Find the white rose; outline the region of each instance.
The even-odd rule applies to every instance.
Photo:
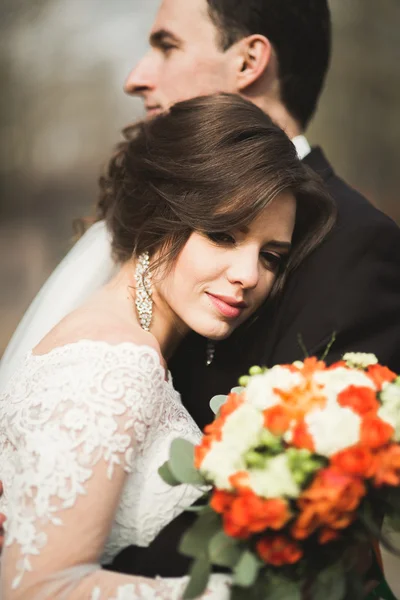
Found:
[[[313,439],[316,453],[329,457],[337,452],[342,450],[359,442],[360,438],[360,432],[361,418],[348,407],[342,407],[336,404],[331,404],[323,409],[317,409],[305,416],[305,420],[309,432]]]
[[[275,394],[273,390],[276,388],[286,391],[301,383],[302,377],[299,372],[293,372],[286,368],[277,365],[262,374],[258,375],[252,376],[245,392],[247,401],[261,411],[281,403],[279,395]]]
[[[245,469],[245,464],[244,457],[248,450],[259,443],[260,435],[263,429],[263,417],[259,410],[249,404],[243,404],[227,417],[226,421],[222,429],[222,439],[213,443],[210,450],[203,460],[201,467],[201,471],[204,475],[212,480],[216,486],[222,489],[231,489],[232,487],[228,480],[230,476],[240,470]]]
[[[384,421],[391,425],[395,430],[394,438],[396,442],[400,441],[400,386],[394,384],[386,383],[383,387],[381,395],[382,406],[378,409],[378,416]]]
[[[222,428],[222,438],[223,442],[231,447],[234,451],[242,454],[258,444],[263,427],[264,421],[262,413],[256,408],[250,404],[244,403],[238,407],[235,411],[228,416]]]
[[[291,497],[294,498],[299,496],[300,490],[294,479],[288,463],[288,459],[285,454],[281,454],[268,461],[264,469],[255,469],[250,472],[250,486],[254,493],[265,498]]]
[[[232,486],[229,480],[230,476],[239,471],[244,470],[246,466],[243,457],[240,453],[234,451],[230,445],[222,442],[214,442],[209,451],[203,460],[200,470],[205,477],[210,480],[220,489],[231,490]]]

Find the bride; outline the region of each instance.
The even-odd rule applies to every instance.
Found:
[[[334,221],[332,205],[317,177],[298,160],[294,147],[284,133],[256,106],[236,96],[219,95],[177,103],[166,115],[129,127],[101,182],[100,216],[105,218],[119,268],[113,279],[57,324],[24,359],[0,395],[0,476],[4,489],[0,509],[6,516],[6,538],[1,563],[1,599],[6,600],[63,599],[119,600],[143,598],[168,600],[181,597],[187,578],[148,578],[127,575],[100,568],[128,545],[148,546],[161,530],[198,497],[198,490],[184,486],[170,488],[158,477],[157,469],[167,458],[171,440],[182,436],[196,443],[201,432],[181,403],[167,369],[168,360],[189,329],[212,340],[222,340],[249,318],[256,318],[257,311],[270,295],[280,292],[287,273],[301,262],[327,235]],[[222,574],[212,576],[204,598],[228,598],[229,580]]]

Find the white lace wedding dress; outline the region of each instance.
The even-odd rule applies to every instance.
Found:
[[[127,545],[147,546],[164,527],[198,497],[199,491],[188,486],[168,487],[159,476],[157,470],[168,457],[170,442],[178,436],[197,442],[201,433],[183,406],[170,378],[166,380],[157,352],[151,348],[124,342],[116,345],[97,341],[81,341],[58,348],[42,356],[28,354],[0,396],[0,478],[4,486],[0,509],[7,517],[5,546],[1,560],[1,600],[88,600],[179,599],[187,582],[186,578],[166,579],[148,579],[102,570],[100,564],[109,562]],[[204,597],[219,600],[230,597],[225,575],[213,575]]]

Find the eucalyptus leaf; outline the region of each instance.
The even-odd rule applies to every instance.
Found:
[[[253,585],[257,579],[261,565],[260,561],[257,558],[251,551],[245,550],[242,554],[234,569],[234,583],[242,587],[249,587]]]
[[[240,558],[241,552],[238,540],[228,536],[222,531],[218,531],[211,539],[208,547],[210,560],[215,565],[233,568]]]
[[[342,564],[337,563],[321,571],[316,577],[311,587],[311,598],[314,600],[321,600],[322,597],[325,600],[343,600],[346,596],[346,583],[345,572]]]
[[[178,438],[172,442],[170,450],[169,467],[173,476],[180,482],[195,485],[204,485],[205,481],[201,474],[196,469],[194,465],[194,445],[187,440]]]
[[[203,556],[194,561],[190,570],[190,580],[184,592],[183,597],[184,600],[191,600],[197,598],[202,595],[206,588],[211,572],[211,565],[207,557]]]
[[[185,533],[181,539],[179,547],[179,551],[186,556],[194,558],[203,555],[208,556],[208,550],[210,539],[221,529],[221,524],[219,516],[213,512],[206,512],[198,517],[196,521],[190,529]]]
[[[301,583],[294,582],[282,576],[276,575],[270,575],[266,583],[265,592],[263,596],[266,600],[302,600]]]
[[[179,485],[182,483],[176,479],[172,473],[167,460],[158,470],[158,472],[160,476],[168,485],[173,486]]]
[[[211,409],[215,415],[217,415],[222,405],[226,402],[227,398],[227,395],[224,395],[220,394],[213,397],[212,398],[209,404]]]

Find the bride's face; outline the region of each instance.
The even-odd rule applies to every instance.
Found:
[[[171,311],[179,329],[191,329],[205,337],[216,340],[224,339],[231,334],[233,330],[250,317],[269,295],[281,264],[289,252],[295,221],[296,204],[294,196],[286,191],[275,199],[245,229],[206,235],[196,232],[192,233],[180,254],[173,268],[157,285],[157,294],[164,305]]]

